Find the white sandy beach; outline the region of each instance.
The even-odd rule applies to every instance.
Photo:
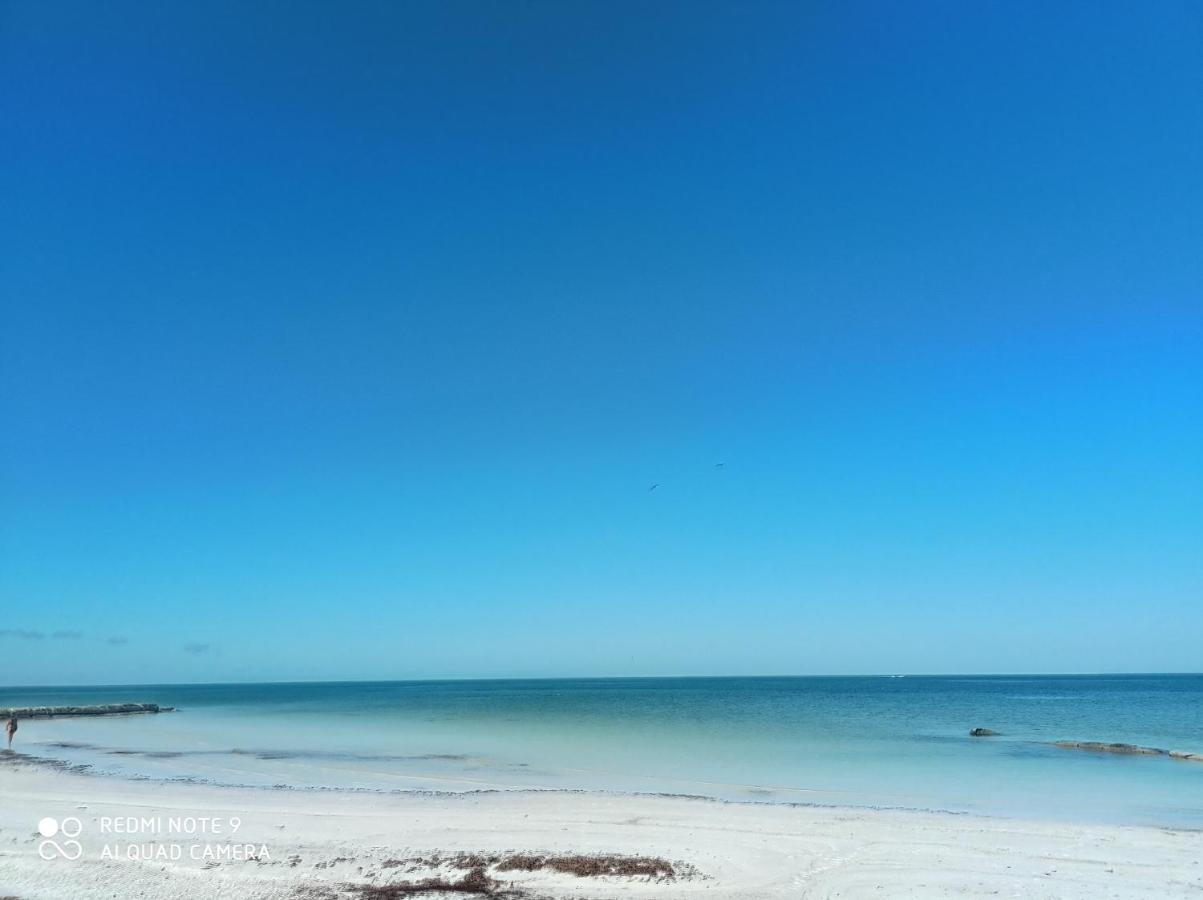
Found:
[[[944,813],[734,804],[678,797],[553,792],[517,792],[433,795],[244,789],[117,779],[35,767],[0,767],[0,897],[42,900],[105,898],[337,898],[401,896],[356,890],[440,876],[455,882],[466,873],[447,863],[431,867],[431,857],[470,853],[610,854],[661,857],[678,865],[686,875],[664,880],[615,876],[585,877],[545,871],[488,873],[523,898],[748,898],[963,897],[1134,898],[1203,896],[1203,832],[996,819]],[[80,859],[42,859],[57,852],[36,829],[44,817],[80,819]],[[230,859],[229,845],[248,845],[257,859]],[[173,827],[199,829],[193,834],[172,833]],[[131,852],[156,859],[129,860]],[[70,852],[61,833],[55,841]]]

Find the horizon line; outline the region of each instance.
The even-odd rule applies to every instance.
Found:
[[[965,677],[988,678],[1023,677],[1058,678],[1121,677],[1201,677],[1203,672],[1139,672],[1117,671],[1081,672],[1013,672],[882,673],[834,674],[750,674],[738,675],[713,674],[552,676],[498,676],[452,675],[415,678],[388,678],[366,679],[218,681],[103,683],[89,684],[69,683],[12,685],[0,687],[0,691],[55,688],[118,688],[195,687],[249,685],[305,685],[410,684],[464,682],[614,681],[618,680],[647,681],[723,679],[728,680],[804,679],[951,678]]]

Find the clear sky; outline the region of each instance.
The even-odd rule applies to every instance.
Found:
[[[35,3],[0,2],[0,675],[8,684],[557,675],[1202,670],[1203,651],[1203,8],[1198,3],[826,2]]]

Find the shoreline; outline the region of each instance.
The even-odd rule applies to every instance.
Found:
[[[739,787],[764,791],[765,797],[734,797],[684,791],[586,787],[491,786],[456,789],[385,787],[345,785],[270,784],[224,781],[189,775],[166,776],[105,770],[90,763],[75,763],[49,756],[40,756],[21,751],[0,749],[0,771],[38,771],[67,773],[81,778],[169,787],[180,786],[263,793],[397,797],[449,797],[503,795],[558,795],[688,800],[730,806],[755,806],[857,812],[892,812],[970,818],[1001,822],[1037,822],[1050,825],[1149,828],[1178,832],[1203,833],[1203,825],[1183,824],[1161,821],[1120,821],[1070,814],[1011,813],[978,809],[960,809],[918,804],[824,800],[770,799],[769,795],[779,792],[814,795],[841,793],[817,788],[811,789],[745,785]]]
[[[557,790],[400,793],[231,787],[109,777],[34,764],[0,767],[0,894],[28,900],[141,896],[163,900],[250,897],[278,900],[340,900],[430,879],[454,885],[477,871],[466,863],[485,861],[478,886],[492,884],[516,898],[674,898],[950,896],[1173,897],[1203,892],[1203,832],[1187,829],[1008,819],[953,812],[733,801],[704,797]],[[80,859],[41,859],[38,822],[45,817],[79,820]],[[631,860],[652,859],[672,865],[675,875],[572,874],[564,859],[622,862],[614,871],[644,871]],[[172,833],[171,823],[208,820],[210,831]],[[113,831],[122,819],[135,823],[132,829]]]
[[[133,775],[99,769],[89,764],[74,764],[62,760],[15,751],[0,751],[0,770],[27,768],[34,771],[63,772],[82,777],[170,786],[180,785],[240,791],[393,796],[440,797],[522,794],[554,794],[614,797],[679,799],[726,805],[741,805],[833,810],[881,812],[891,811],[954,816],[973,816],[984,819],[1017,820],[1023,817],[942,808],[888,804],[861,804],[813,801],[732,798],[706,794],[668,791],[556,787],[494,787],[453,790],[362,787],[345,785],[326,785],[318,786],[279,784],[271,785],[215,781],[186,775],[165,777],[149,775]],[[1203,827],[1197,828],[1168,825],[1139,826],[1186,831],[1203,831]],[[820,789],[782,788],[765,789],[798,792],[831,793]],[[1059,822],[1064,820],[1035,817],[1032,821]]]

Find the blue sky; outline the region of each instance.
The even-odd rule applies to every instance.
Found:
[[[0,8],[0,417],[0,651],[9,684],[546,675],[1200,670],[1203,631],[1203,13],[1197,4],[833,3],[556,3],[2,4]]]

